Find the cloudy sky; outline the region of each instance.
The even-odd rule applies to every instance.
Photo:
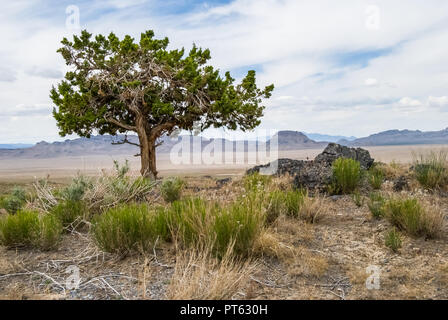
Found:
[[[51,115],[52,107],[49,92],[51,86],[61,80],[66,69],[62,58],[56,52],[62,38],[85,29],[93,33],[108,33],[112,30],[119,35],[131,34],[136,37],[144,30],[153,29],[158,37],[169,36],[171,48],[180,47],[190,48],[193,42],[202,47],[210,48],[213,57],[211,63],[224,72],[228,70],[237,78],[241,78],[248,69],[256,69],[259,86],[275,83],[276,88],[273,97],[268,101],[261,128],[281,130],[286,129],[361,137],[380,131],[391,129],[441,130],[448,126],[448,0],[340,0],[208,0],[94,0],[86,1],[1,0],[0,31],[2,42],[0,49],[0,143],[49,141],[60,140],[55,122]],[[79,9],[79,26],[76,18]]]

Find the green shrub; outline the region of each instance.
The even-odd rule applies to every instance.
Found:
[[[185,184],[183,180],[177,177],[173,178],[169,178],[163,181],[160,188],[160,191],[164,200],[167,202],[171,203],[181,198],[182,191]]]
[[[130,169],[129,162],[126,158],[124,165],[120,165],[119,161],[115,160],[113,161],[114,165],[114,170],[115,168],[116,176],[120,179],[122,179],[129,173]]]
[[[361,179],[361,169],[360,164],[358,161],[348,158],[339,158],[335,160],[332,167],[333,171],[333,184],[338,193],[347,194],[351,193],[356,190],[358,186]]]
[[[367,175],[370,186],[375,190],[377,190],[381,189],[381,187],[384,181],[385,175],[383,169],[377,165],[373,166],[369,170]]]
[[[60,193],[61,198],[64,200],[71,202],[76,202],[81,201],[83,197],[87,190],[93,186],[91,181],[87,178],[84,176],[80,175],[80,176],[75,177],[72,181],[70,185],[63,189]]]
[[[56,217],[57,217],[62,224],[64,228],[76,229],[78,227],[83,225],[82,221],[87,221],[89,218],[88,209],[84,202],[80,201],[67,200],[60,203],[51,209],[51,213]]]
[[[412,236],[424,236],[428,238],[433,238],[438,236],[442,233],[444,222],[444,215],[441,210],[433,207],[424,207],[416,198],[393,198],[388,201],[386,208],[387,209],[386,216],[390,222],[401,230],[405,231]]]
[[[291,190],[293,191],[288,191],[284,194],[284,198],[286,209],[286,214],[293,217],[299,217],[301,208],[302,208],[306,194],[306,192],[302,190]]]
[[[212,220],[216,214],[215,210],[219,210],[217,204],[207,202],[199,198],[188,198],[183,200],[173,202],[169,209],[170,225],[173,236],[183,244],[186,245],[193,245],[201,241],[210,241],[210,227],[212,223]]]
[[[364,197],[359,193],[361,192],[355,191],[352,198],[353,198],[353,200],[357,207],[362,207],[364,204]]]
[[[0,207],[6,209],[9,213],[13,214],[15,213],[22,208],[26,201],[26,193],[24,189],[20,187],[14,187],[11,193],[3,198],[0,203]]]
[[[368,207],[371,213],[374,218],[378,219],[384,216],[385,215],[385,211],[386,199],[379,193],[371,193],[369,196]]]
[[[170,224],[170,228],[173,233],[173,237],[183,245],[196,247],[201,246],[210,248],[220,257],[226,253],[229,248],[232,248],[233,252],[237,254],[245,254],[249,252],[256,237],[263,227],[265,220],[261,204],[252,201],[257,198],[246,197],[236,201],[233,205],[222,206],[214,202],[208,202],[198,198],[190,198],[172,203],[169,214]]]
[[[447,154],[445,151],[441,151],[438,153],[432,152],[427,155],[421,155],[418,157],[414,156],[414,170],[415,176],[417,180],[421,185],[423,187],[430,190],[433,190],[445,188],[448,184],[448,163]]]
[[[421,229],[422,225],[421,225],[423,213],[423,209],[418,200],[414,198],[404,199],[398,198],[390,199],[387,204],[387,216],[391,223],[399,228],[399,229],[407,231],[410,235],[419,235],[422,230]]]
[[[401,249],[402,243],[402,241],[400,233],[395,229],[397,228],[392,228],[387,234],[385,240],[385,245],[390,248],[393,252],[397,252],[400,247]]]
[[[126,204],[110,209],[101,215],[97,216],[93,221],[91,230],[94,238],[99,247],[105,251],[117,253],[126,253],[132,251],[147,251],[152,249],[157,238],[166,239],[169,237],[169,222],[165,210],[162,209],[150,210],[146,204]]]
[[[264,224],[264,218],[261,212],[252,210],[253,207],[244,202],[237,202],[229,207],[218,210],[213,225],[213,232],[216,237],[215,239],[214,248],[218,256],[222,257],[227,251],[229,246],[233,246],[233,250],[235,253],[245,255],[250,251],[256,238],[262,229]]]
[[[62,226],[56,217],[49,214],[41,216],[40,217],[38,211],[18,211],[15,215],[8,215],[0,220],[0,243],[8,247],[16,247],[27,246],[40,248],[46,250],[55,247],[59,241],[62,231]]]
[[[46,214],[40,218],[39,225],[39,235],[36,241],[35,245],[40,248],[46,250],[52,249],[58,244],[61,237],[62,231],[62,225],[58,218],[50,214]]]

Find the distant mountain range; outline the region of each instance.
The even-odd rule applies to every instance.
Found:
[[[0,149],[19,149],[28,148],[33,146],[33,144],[27,144],[20,143],[16,144],[0,144]]]
[[[399,145],[429,144],[448,144],[448,128],[438,131],[431,131],[425,132],[417,130],[414,131],[410,130],[390,130],[371,135],[367,137],[356,139],[352,141],[344,140],[338,141],[338,143],[349,146],[376,146]]]
[[[47,158],[94,155],[132,155],[140,152],[137,146],[126,144],[112,145],[113,142],[121,141],[125,136],[98,135],[90,138],[80,138],[50,143],[43,141],[31,147],[22,144],[8,145],[6,150],[1,147],[5,145],[0,145],[0,159],[11,158]],[[427,132],[406,130],[390,130],[350,141],[346,138],[337,141],[338,143],[349,146],[405,145],[418,144],[448,144],[448,128],[444,130]],[[209,139],[191,136],[181,136],[174,139],[164,136],[162,145],[156,149],[158,153],[167,153],[184,138],[190,143],[190,150],[193,151],[193,142],[199,142],[201,151],[212,142],[222,143],[222,152],[227,148],[238,150],[244,146],[244,150],[255,150],[256,147],[269,149],[273,139],[264,142],[250,141],[233,141],[222,139]],[[333,142],[337,136],[333,136],[314,134],[314,137],[318,136],[316,140],[310,138],[313,134],[306,135],[297,131],[280,131],[272,138],[277,138],[279,151],[288,150],[316,149],[325,147],[329,142]],[[137,144],[138,138],[134,135],[129,135],[128,140]],[[329,137],[328,141],[316,141],[323,137]]]
[[[352,141],[356,139],[356,137],[352,136],[349,137],[336,135],[331,135],[315,133],[303,133],[309,138],[317,142],[337,142],[341,140],[343,140]]]
[[[6,149],[0,150],[0,158],[47,158],[94,155],[111,155],[136,154],[140,151],[137,146],[126,144],[113,145],[113,142],[122,141],[124,136],[97,135],[90,138],[80,138],[50,143],[43,141],[31,147],[22,149]],[[201,150],[212,142],[221,143],[223,152],[228,148],[239,151],[243,146],[245,151],[257,148],[265,148],[269,149],[274,137],[279,139],[277,141],[279,150],[295,150],[315,148],[322,148],[326,146],[328,142],[317,142],[308,138],[307,136],[300,132],[294,131],[280,131],[266,142],[258,141],[233,141],[222,139],[209,139],[191,136],[180,136],[174,139],[166,136],[162,138],[163,144],[157,148],[157,153],[167,153],[171,151],[174,145],[178,144],[182,139],[189,142],[191,151],[193,151],[193,143],[199,142]],[[131,142],[138,143],[138,137],[134,135],[130,135],[126,138]]]

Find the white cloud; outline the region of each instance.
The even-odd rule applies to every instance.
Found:
[[[418,107],[422,105],[422,104],[419,100],[410,98],[408,97],[403,97],[399,102],[400,105],[406,107]]]
[[[130,1],[115,0],[99,1],[79,1],[82,27],[94,33],[107,33],[112,30],[121,35],[130,34],[136,37],[145,29],[154,29],[158,37],[169,36],[172,47],[190,47],[192,43],[212,49],[212,64],[224,71],[230,69],[238,73],[254,67],[260,85],[275,83],[274,96],[268,101],[261,127],[360,136],[388,129],[410,129],[433,130],[446,127],[447,94],[448,64],[448,0],[409,0],[403,3],[397,1],[375,0],[381,15],[379,30],[366,28],[366,8],[373,2],[365,0],[347,0],[342,4],[333,0],[298,1],[294,0],[238,0],[222,5],[197,6],[192,11],[170,14],[167,8],[175,2],[134,0]],[[65,27],[65,7],[59,2],[17,0],[3,3],[0,26],[4,43],[9,43],[0,49],[0,141],[7,141],[13,136],[26,138],[41,135],[56,140],[58,131],[51,117],[51,102],[48,95],[51,87],[66,69],[63,59],[56,52],[62,38],[71,34]],[[11,115],[23,119],[24,126],[11,125]],[[154,8],[160,5],[166,13],[161,14]],[[16,106],[35,106],[26,110]],[[33,134],[25,135],[24,130]]]
[[[378,84],[378,80],[374,78],[369,78],[367,79],[366,79],[364,83],[365,83],[366,86],[377,86]]]
[[[431,96],[428,98],[428,102],[430,106],[443,107],[448,107],[448,98],[447,96],[435,97]]]

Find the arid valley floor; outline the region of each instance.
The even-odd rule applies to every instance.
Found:
[[[0,299],[175,299],[216,298],[212,290],[226,292],[223,298],[232,299],[448,299],[448,247],[447,224],[445,223],[442,237],[435,239],[402,235],[402,248],[396,253],[385,246],[385,236],[391,225],[386,219],[373,219],[367,205],[368,191],[361,191],[363,202],[357,207],[351,195],[331,196],[319,196],[321,218],[318,223],[309,224],[287,216],[281,216],[262,233],[254,245],[253,255],[243,261],[231,261],[227,264],[190,255],[171,243],[160,243],[145,254],[118,255],[102,252],[85,229],[64,234],[58,249],[47,251],[25,248],[8,249],[0,246]],[[18,184],[32,191],[34,179],[48,177],[53,186],[64,186],[76,174],[96,175],[112,167],[112,157],[91,157],[0,160],[0,194],[6,193]],[[184,196],[198,196],[211,201],[231,202],[245,193],[242,180],[245,170],[252,165],[206,166],[169,165],[169,155],[161,155],[157,161],[161,177],[182,176],[186,182]],[[393,190],[393,179],[402,174],[406,176],[413,158],[413,152],[424,153],[430,150],[437,151],[447,147],[438,145],[367,147],[375,161],[387,162],[389,170],[380,192],[385,195],[396,194]],[[448,198],[446,193],[428,193],[412,182],[410,190],[400,192],[404,196],[412,196],[439,209],[448,215]],[[67,268],[73,265],[79,268],[81,280],[78,290],[66,289]],[[306,150],[282,152],[279,157],[297,159],[312,159],[323,150]],[[366,281],[370,275],[366,270],[370,266],[379,267],[379,289],[367,289]],[[272,182],[277,189],[285,190],[291,187],[291,177],[278,177]],[[164,204],[156,189],[147,201],[152,205]],[[139,168],[138,159],[129,158],[133,172]],[[226,183],[219,183],[226,176],[232,179]],[[209,296],[203,296],[204,288],[209,288]],[[124,160],[126,156],[117,156],[117,160]]]

